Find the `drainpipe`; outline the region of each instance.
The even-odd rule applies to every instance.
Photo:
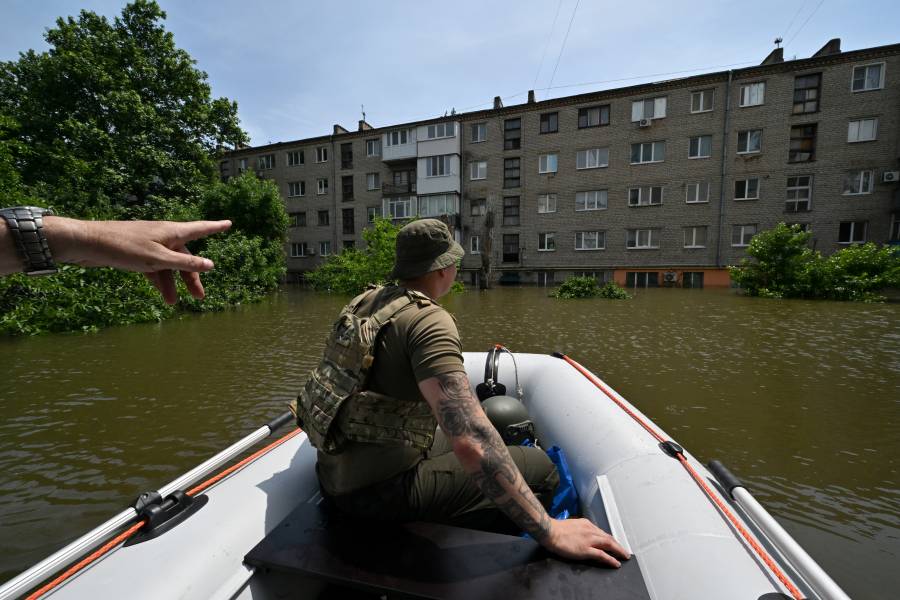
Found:
[[[338,154],[335,147],[335,136],[333,133],[330,139],[332,170],[332,183],[331,187],[333,215],[331,222],[332,232],[332,254],[338,251],[337,225],[338,219],[338,213],[337,186],[336,163],[338,159]]]
[[[719,210],[718,229],[716,243],[716,256],[715,263],[717,267],[722,267],[721,252],[721,247],[725,216],[725,187],[727,171],[727,160],[729,143],[728,140],[730,117],[731,87],[733,78],[733,71],[729,69],[725,95],[722,146],[722,161],[720,177],[720,187]]]

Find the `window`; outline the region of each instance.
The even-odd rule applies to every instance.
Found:
[[[877,132],[878,118],[867,118],[858,120],[850,121],[848,127],[848,142],[859,142],[872,141],[877,138]]]
[[[632,102],[632,122],[637,122],[644,119],[655,119],[664,118],[666,114],[667,97],[659,97],[641,100]]]
[[[690,138],[689,149],[689,158],[693,159],[700,158],[709,158],[711,155],[711,135],[704,135]]]
[[[258,157],[257,165],[259,170],[269,170],[274,168],[275,162],[275,154],[270,154],[268,155],[263,155]]]
[[[502,248],[502,262],[519,262],[519,234],[504,234],[502,240],[503,247]]]
[[[386,142],[387,146],[405,145],[411,141],[409,130],[404,129],[402,130],[397,130],[390,132],[386,135]]]
[[[580,211],[603,210],[607,209],[608,194],[608,190],[592,190],[586,191],[576,192],[575,201],[575,211]]]
[[[486,123],[476,123],[471,125],[471,132],[470,141],[473,143],[485,142],[486,138]]]
[[[329,210],[320,210],[317,212],[318,220],[318,226],[328,226],[330,221],[329,216]]]
[[[367,190],[377,190],[381,187],[380,178],[380,173],[375,172],[373,173],[367,173],[366,177],[367,185]]]
[[[663,198],[663,188],[659,185],[639,188],[629,188],[629,206],[639,206],[658,205],[662,204]]]
[[[350,201],[354,199],[354,184],[352,174],[347,176],[342,176],[342,201]]]
[[[626,232],[626,249],[644,249],[659,248],[659,244],[658,239],[659,235],[659,231],[655,229],[628,229]]]
[[[246,158],[241,158],[239,162],[239,167],[237,172],[242,173],[248,169],[248,159]]]
[[[291,243],[291,257],[293,258],[304,257],[309,256],[309,250],[307,242],[301,242],[297,243]]]
[[[349,208],[345,209],[342,209],[342,233],[344,234],[351,235],[355,233],[355,217],[353,208]]]
[[[686,271],[682,273],[682,288],[693,288],[700,289],[704,287],[704,272],[692,272]]]
[[[686,203],[707,203],[709,200],[709,189],[710,187],[708,182],[699,182],[697,183],[688,183],[686,186]]]
[[[874,174],[874,170],[858,170],[852,171],[844,175],[843,182],[843,186],[842,195],[857,195],[870,194],[873,192]]]
[[[547,233],[539,233],[538,236],[539,236],[538,251],[556,251],[555,236],[555,232],[549,232]]]
[[[657,142],[637,143],[631,145],[631,164],[637,164],[659,162],[665,161],[665,141],[658,141]]]
[[[609,125],[610,119],[610,105],[602,105],[585,108],[580,108],[578,112],[578,127],[582,128],[597,127],[603,125]]]
[[[316,147],[316,162],[318,163],[327,162],[328,158],[328,147]]]
[[[459,213],[458,204],[458,197],[454,194],[438,194],[440,195],[420,196],[418,199],[418,214],[422,217],[434,217],[444,215],[455,215]]]
[[[331,254],[331,241],[320,241],[319,244],[319,252],[320,256],[325,257]]]
[[[520,158],[509,158],[504,160],[504,188],[520,187]]]
[[[481,180],[486,179],[487,175],[487,161],[473,161],[469,163],[470,169],[470,180]]]
[[[854,67],[853,72],[851,90],[855,92],[874,90],[881,89],[883,86],[884,63],[868,65]]]
[[[737,247],[745,247],[749,245],[751,240],[757,233],[757,224],[744,224],[742,225],[734,225],[732,231],[732,246]]]
[[[638,287],[648,288],[652,287],[655,288],[659,287],[659,272],[626,272],[626,287],[631,288],[640,288]]]
[[[558,112],[540,114],[540,133],[544,134],[547,133],[554,133],[558,132]]]
[[[470,202],[470,216],[484,216],[486,213],[486,198],[479,198],[477,199],[472,199]]]
[[[368,157],[376,157],[381,155],[381,139],[370,139],[366,141],[366,152]]]
[[[690,226],[684,228],[684,248],[706,248],[707,232],[707,226]]]
[[[810,207],[813,176],[795,176],[787,178],[786,199],[786,212],[802,212],[809,211]]]
[[[328,178],[318,178],[317,181],[317,194],[319,195],[328,194]]]
[[[426,177],[434,177],[450,175],[451,173],[451,155],[443,155],[439,156],[434,156],[426,158]]]
[[[504,150],[519,149],[521,145],[521,118],[515,118],[513,119],[508,119],[504,121]]]
[[[356,247],[355,241],[353,240],[344,240],[342,243],[344,249],[348,249],[346,250],[352,249]]]
[[[380,211],[379,207],[375,206],[371,206],[366,208],[367,214],[367,223],[374,223],[375,219],[380,216]]]
[[[544,194],[538,196],[538,201],[537,212],[540,214],[553,213],[557,212],[557,194]]]
[[[440,123],[429,125],[427,127],[427,138],[432,139],[448,137],[452,137],[456,135],[455,122],[448,122],[446,123]]]
[[[762,130],[746,130],[744,131],[739,131],[737,138],[738,142],[737,149],[737,154],[744,154],[759,153],[761,150],[761,144]]]
[[[305,181],[296,181],[294,182],[288,182],[288,197],[300,197],[305,195]]]
[[[867,221],[849,221],[847,222],[841,222],[839,226],[839,236],[838,243],[842,244],[863,243],[866,241]]]
[[[576,161],[576,169],[591,169],[595,168],[608,167],[609,157],[609,148],[595,148],[577,152]]]
[[[470,241],[470,254],[480,254],[481,252],[480,236],[474,235],[476,236],[471,236]]]
[[[304,153],[301,149],[297,151],[291,151],[286,154],[287,158],[287,162],[288,166],[300,166],[304,164]]]
[[[889,234],[889,242],[900,242],[900,217],[895,213],[892,217],[892,221]]]
[[[755,177],[735,181],[734,192],[734,196],[735,200],[755,200],[759,199],[759,178]]]
[[[503,217],[502,224],[505,226],[520,225],[519,215],[520,203],[520,198],[516,196],[514,197],[504,197],[503,202]]]
[[[600,250],[605,249],[605,232],[601,231],[575,231],[575,250]]]
[[[289,214],[290,220],[290,227],[306,227],[306,212],[295,212]]]
[[[539,173],[543,174],[548,173],[556,173],[558,169],[558,154],[546,154],[539,156]]]
[[[740,88],[740,107],[745,107],[761,105],[764,103],[765,87],[765,82],[759,82],[743,85]]]
[[[815,156],[817,125],[815,124],[793,126],[790,131],[790,139],[789,162],[807,162],[815,160]]]
[[[404,219],[412,216],[412,199],[409,197],[396,197],[394,198],[388,198],[387,201],[388,215],[393,219]]]
[[[341,154],[341,169],[352,169],[353,156],[352,149],[352,143],[343,143],[340,148]]]
[[[813,113],[819,111],[819,103],[821,88],[821,73],[807,75],[795,77],[793,104],[792,114],[798,114]]]
[[[706,89],[692,92],[691,97],[691,113],[697,113],[708,112],[713,110],[715,89]]]

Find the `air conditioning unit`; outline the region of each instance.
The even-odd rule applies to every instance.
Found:
[[[894,183],[900,181],[900,171],[885,171],[882,175],[882,183]]]
[[[639,127],[643,128],[650,127],[652,123],[652,119],[641,119],[639,122]]]
[[[677,273],[673,271],[668,271],[664,273],[664,277],[663,278],[665,282],[669,283],[673,283],[677,281]]]

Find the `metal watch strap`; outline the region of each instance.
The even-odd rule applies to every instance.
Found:
[[[21,206],[17,207],[0,209],[0,214],[6,221],[10,230],[15,244],[25,264],[24,273],[31,275],[42,275],[56,272],[57,268],[50,251],[43,229],[43,215],[53,215],[52,210],[36,207]]]

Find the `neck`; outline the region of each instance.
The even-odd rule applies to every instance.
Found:
[[[437,300],[440,295],[440,282],[435,279],[437,278],[422,277],[415,280],[400,281],[400,285],[407,289],[416,291],[424,294],[433,300]]]

